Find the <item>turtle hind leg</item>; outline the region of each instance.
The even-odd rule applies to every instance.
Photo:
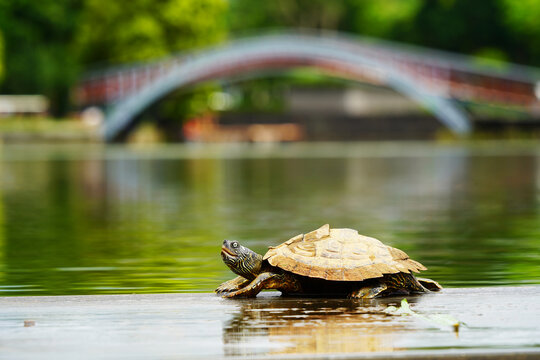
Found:
[[[433,280],[424,278],[416,278],[417,280],[422,286],[431,291],[440,291],[442,288],[442,286],[437,282]]]
[[[379,296],[388,289],[387,285],[383,283],[381,283],[373,286],[371,286],[363,287],[357,290],[355,290],[350,293],[348,297],[350,298],[369,299]]]

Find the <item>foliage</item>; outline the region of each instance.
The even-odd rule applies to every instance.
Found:
[[[265,28],[290,27],[313,29],[336,29],[347,10],[342,1],[308,0],[276,0],[272,1],[258,2],[257,6],[253,6],[253,2],[249,0],[231,0],[231,6],[229,26],[234,31],[240,31]]]
[[[520,62],[527,63],[531,63],[540,67],[540,28],[538,25],[538,15],[540,12],[540,1],[536,0],[522,0],[518,1],[506,0],[502,0],[505,17],[505,25],[510,33],[514,42],[515,50]]]
[[[45,94],[51,101],[53,115],[59,115],[68,111],[69,91],[79,76],[89,65],[135,61],[164,56],[173,52],[207,45],[221,40],[227,35],[223,19],[227,6],[226,0],[169,0],[156,2],[145,0],[132,1],[128,6],[121,2],[108,2],[100,0],[45,0],[38,2],[30,0],[11,1],[0,0],[0,28],[5,38],[5,78],[0,88],[0,92],[14,94]]]
[[[540,66],[540,28],[536,24],[536,15],[540,10],[540,0],[515,1],[511,0],[390,0],[385,1],[369,0],[337,0],[333,1],[279,0],[261,3],[256,6],[249,0],[231,0],[230,25],[231,30],[240,33],[247,30],[270,28],[307,28],[335,30],[376,37],[469,54],[485,53],[488,48],[490,53],[498,53],[497,58],[533,65]]]
[[[137,0],[131,1],[129,7],[122,2],[105,2],[101,0],[86,0],[77,39],[77,47],[83,62],[89,64],[99,62],[114,63],[131,62],[162,57],[174,52],[208,45],[224,39],[226,34],[224,19],[227,4],[225,0],[167,0],[158,2],[146,0]]]
[[[44,94],[51,100],[53,113],[57,114],[67,110],[69,89],[76,78],[77,72],[77,63],[72,54],[72,42],[77,23],[80,6],[80,0],[44,0],[39,2],[28,0],[11,1],[7,0],[0,0],[0,29],[4,35],[5,75],[0,91],[4,93],[19,94]]]
[[[2,80],[4,75],[4,60],[3,62],[4,54],[4,43],[2,34],[0,31],[0,84]]]
[[[277,0],[262,2],[247,0],[134,0],[129,3],[99,0],[0,0],[0,92],[11,94],[43,94],[49,97],[54,115],[65,113],[69,108],[69,91],[79,76],[90,68],[148,60],[222,41],[231,33],[257,32],[270,28],[305,28],[353,33],[475,55],[493,60],[495,66],[502,61],[511,61],[540,67],[540,28],[536,23],[536,14],[540,12],[540,0],[387,0],[383,2],[375,0]]]
[[[352,17],[351,31],[365,35],[385,38],[397,36],[398,34],[402,33],[405,28],[412,23],[422,4],[422,0],[411,0],[407,1],[397,0],[387,0],[383,2],[372,0],[358,2],[351,2],[354,10]]]
[[[230,19],[230,26],[233,31],[239,31],[250,29],[291,27],[296,28],[334,30],[339,30],[377,36],[386,36],[397,23],[405,22],[413,17],[422,0],[403,1],[399,0],[388,0],[384,2],[373,0],[356,1],[352,0],[338,0],[334,1],[316,0],[278,0],[258,3],[258,6],[252,6],[252,2],[248,0],[233,0],[231,4]]]
[[[487,47],[509,51],[509,38],[503,23],[503,14],[500,1],[482,0],[472,2],[464,0],[441,0],[437,1],[424,1],[414,18],[411,32],[403,37],[403,40],[414,42],[425,46],[470,54]]]

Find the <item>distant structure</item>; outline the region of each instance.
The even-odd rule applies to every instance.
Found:
[[[18,115],[42,115],[47,113],[49,106],[49,101],[45,96],[41,95],[0,95],[0,117]]]
[[[360,82],[388,86],[417,102],[436,116],[445,126],[458,135],[468,134],[472,129],[472,121],[461,104],[477,104],[483,106],[494,106],[536,116],[539,107],[540,87],[540,71],[533,68],[510,64],[499,64],[495,66],[480,65],[475,58],[371,39],[360,38],[336,33],[309,35],[293,33],[281,33],[236,40],[213,48],[166,58],[155,62],[118,67],[91,73],[82,79],[76,89],[76,97],[79,107],[100,106],[106,108],[106,117],[103,126],[103,136],[106,141],[115,141],[125,135],[134,125],[138,115],[147,107],[178,88],[209,80],[257,77],[265,76],[268,70],[283,70],[298,67],[314,67],[332,76]]]

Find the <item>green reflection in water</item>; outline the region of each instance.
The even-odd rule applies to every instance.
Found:
[[[402,249],[431,269],[425,274],[448,286],[467,286],[540,283],[540,255],[538,166],[540,150],[537,146],[507,147],[442,146],[431,144],[384,143],[380,144],[305,144],[265,148],[249,146],[202,147],[176,146],[155,148],[44,146],[25,148],[5,145],[0,163],[3,218],[0,227],[4,246],[0,250],[0,294],[78,294],[212,291],[218,283],[233,276],[221,262],[219,250],[223,238],[235,238],[260,252],[295,235],[328,223],[335,227],[351,227]]]
[[[0,189],[0,259],[4,259],[4,245],[5,239],[4,232],[5,226],[3,204],[3,200],[1,188]],[[0,284],[4,284],[8,282],[5,279],[5,267],[4,263],[0,261]],[[2,174],[2,164],[0,161],[0,174]],[[1,153],[1,146],[0,148],[0,155]]]

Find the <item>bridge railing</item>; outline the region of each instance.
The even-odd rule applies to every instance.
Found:
[[[231,78],[246,73],[256,77],[263,70],[273,68],[286,68],[302,66],[313,66],[341,77],[364,81],[368,79],[391,87],[409,97],[431,111],[447,126],[458,134],[469,133],[471,126],[466,114],[457,105],[438,95],[431,89],[426,88],[416,79],[384,61],[379,61],[356,50],[352,51],[347,43],[343,46],[332,39],[304,36],[293,36],[282,35],[248,39],[232,43],[226,46],[215,48],[184,58],[181,64],[172,68],[146,86],[123,99],[109,112],[104,132],[105,138],[109,140],[116,139],[131,128],[138,114],[155,101],[178,88],[210,79]]]
[[[417,47],[370,39],[332,33],[328,36],[321,36],[320,40],[377,62],[385,63],[387,67],[409,74],[439,95],[464,101],[495,103],[495,104],[528,107],[538,101],[535,92],[535,87],[540,77],[540,71],[535,68],[510,64],[499,67],[482,66],[475,63],[475,58]],[[99,104],[113,104],[134,93],[166,73],[173,67],[198,54],[196,52],[188,55],[179,54],[148,63],[120,67],[91,73],[84,77],[75,89],[77,104],[81,107]],[[244,43],[247,47],[267,38],[286,39],[301,42],[308,37],[312,40],[313,36],[293,33],[281,33],[236,40],[237,45]],[[215,48],[219,49],[228,45],[226,44]],[[370,81],[369,76],[365,81]]]

